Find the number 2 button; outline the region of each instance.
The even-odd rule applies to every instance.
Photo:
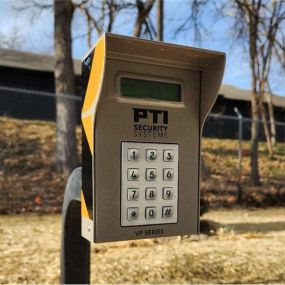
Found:
[[[153,161],[157,159],[157,150],[153,149],[149,149],[146,151],[146,155],[147,161]]]

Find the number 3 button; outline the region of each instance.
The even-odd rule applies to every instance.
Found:
[[[163,155],[164,162],[165,161],[173,161],[174,159],[174,151],[172,150],[164,150]]]

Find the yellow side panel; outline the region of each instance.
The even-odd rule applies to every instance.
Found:
[[[86,203],[84,197],[83,191],[81,191],[81,216],[82,216],[89,219],[88,211],[87,210]]]
[[[97,44],[95,48],[95,52],[93,57],[90,75],[83,107],[82,112],[84,112],[88,111],[91,107],[93,103],[96,96],[99,96],[99,94],[103,77],[104,70],[105,56],[105,39],[106,38],[102,37]]]
[[[85,132],[88,143],[90,150],[90,151],[93,157],[94,147],[94,139],[93,134],[94,130],[93,125],[93,121],[94,117],[93,114],[86,117],[82,118],[82,122]]]

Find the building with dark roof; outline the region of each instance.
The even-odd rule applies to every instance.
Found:
[[[0,115],[29,119],[42,119],[55,120],[55,99],[52,94],[41,94],[42,90],[44,92],[54,93],[54,72],[55,60],[53,56],[5,49],[0,49]],[[217,100],[212,110],[212,113],[222,115],[232,116],[236,117],[234,110],[235,106],[245,118],[251,118],[251,91],[242,89],[229,85],[223,85],[220,90]],[[237,136],[237,121],[235,120],[216,118],[211,118],[205,123],[204,136],[227,138],[232,138]],[[285,97],[273,95],[273,100],[275,117],[277,121],[285,122]],[[81,64],[80,60],[74,60],[74,69],[76,77],[77,96],[81,96]],[[244,132],[244,139],[250,138],[250,123],[247,123]],[[278,131],[279,140],[285,141],[284,136],[284,127]],[[80,120],[80,102],[78,102],[78,123]],[[37,92],[30,92],[27,90],[32,90]]]

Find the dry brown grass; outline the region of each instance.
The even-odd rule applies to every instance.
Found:
[[[51,122],[24,120],[0,117],[0,190],[0,213],[42,212],[41,213],[59,212],[61,208],[63,195],[66,182],[66,178],[56,172],[55,163],[55,124]],[[233,206],[236,200],[237,162],[237,140],[202,139],[202,151],[206,164],[212,176],[206,181],[202,181],[202,192],[205,204],[210,207]],[[285,205],[285,144],[277,144],[275,159],[269,159],[264,142],[260,144],[260,167],[263,185],[258,188],[251,185],[249,179],[249,142],[244,142],[244,166],[242,186],[245,194],[245,206],[280,206]],[[77,131],[78,141],[80,141],[80,127]],[[81,152],[80,145],[78,144],[78,158]],[[40,197],[40,203],[36,203],[36,197]]]
[[[92,283],[285,283],[285,209],[273,209],[249,211],[245,210],[227,210],[213,211],[206,214],[204,218],[219,222],[221,226],[216,235],[210,237],[202,236],[197,240],[190,238],[167,238],[155,240],[148,240],[100,244],[92,247]],[[0,216],[0,283],[59,283],[60,215],[46,216],[27,215],[25,216]]]

